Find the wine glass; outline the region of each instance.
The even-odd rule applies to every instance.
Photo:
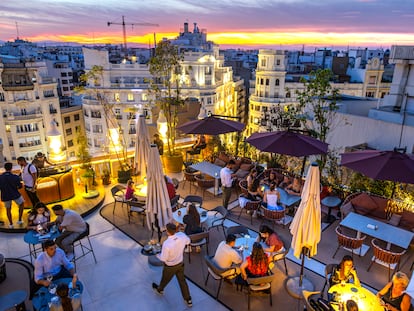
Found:
[[[45,279],[49,282],[51,282],[53,279],[53,274],[49,272],[45,274]]]

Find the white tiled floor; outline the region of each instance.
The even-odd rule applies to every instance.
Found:
[[[88,255],[77,262],[79,279],[83,282],[85,288],[82,298],[85,311],[105,310],[149,310],[153,311],[162,310],[189,310],[183,300],[177,283],[175,279],[169,284],[165,290],[164,296],[160,297],[153,292],[151,286],[152,282],[158,283],[160,279],[162,268],[149,266],[147,262],[147,258],[140,253],[141,246],[115,228],[100,216],[98,211],[85,219],[91,224],[91,239],[97,260],[97,264],[94,263],[92,255]],[[7,257],[15,257],[29,260],[28,254],[29,250],[23,239],[23,234],[14,234],[0,233],[0,252]],[[193,302],[193,310],[228,310],[222,305],[189,281],[190,292]],[[106,201],[111,202],[110,195],[106,195]]]

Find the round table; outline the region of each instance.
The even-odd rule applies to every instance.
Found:
[[[347,283],[343,284],[338,284],[331,287],[327,292],[335,296],[335,294],[339,296],[332,299],[340,304],[344,303],[345,304],[347,300],[354,300],[358,305],[359,310],[384,310],[384,306],[381,304],[381,300],[373,293],[367,289],[363,287],[358,287],[351,283]],[[339,305],[332,302],[332,306],[335,310],[339,310]]]
[[[49,306],[47,304],[47,309],[44,308],[46,307],[45,303],[49,303],[55,295],[51,294],[48,289],[47,287],[42,286],[34,295],[32,301],[33,306],[36,310],[40,310],[43,306],[43,310],[48,310]],[[66,284],[72,283],[72,279],[70,278],[61,278],[63,279],[58,279],[53,281],[53,283],[57,284],[64,283],[68,283]],[[83,291],[83,285],[78,279],[76,285],[79,290],[80,293],[84,292]],[[69,291],[69,296],[73,296],[71,294],[71,289]],[[72,288],[70,284],[69,288]]]
[[[38,252],[39,254],[42,250],[42,247],[35,247],[40,244],[41,244],[47,240],[53,240],[57,238],[60,234],[61,233],[57,230],[56,232],[49,232],[45,234],[41,235],[36,231],[34,230],[29,230],[25,233],[24,238],[24,242],[26,242],[29,246],[29,256],[32,263],[32,256],[35,260]]]
[[[331,223],[335,221],[336,219],[337,218],[332,215],[331,214],[332,208],[338,207],[341,203],[342,202],[340,198],[335,196],[328,196],[321,200],[321,204],[327,207],[328,209],[328,213],[326,217],[326,221],[329,223]]]
[[[187,213],[187,207],[183,207],[173,212],[173,218],[176,222],[180,224],[184,224],[183,219],[184,217]],[[208,218],[207,210],[206,210],[201,207],[197,207],[197,209],[200,215],[200,223],[204,223]]]

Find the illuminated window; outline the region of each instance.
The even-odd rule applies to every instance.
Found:
[[[128,99],[126,100],[130,101],[134,101],[134,95],[132,93],[128,93]]]
[[[119,93],[115,93],[114,95],[114,99],[116,102],[120,102],[120,94]]]
[[[143,93],[141,99],[141,100],[145,102],[148,101],[148,95],[145,93]]]

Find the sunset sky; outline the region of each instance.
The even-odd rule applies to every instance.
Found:
[[[109,0],[3,0],[0,5],[0,41],[14,40],[17,36],[16,21],[20,38],[36,42],[43,41],[52,41],[90,43],[122,43],[122,27],[118,25],[107,26],[108,21],[121,23],[123,14],[127,24],[144,22],[158,24],[160,26],[126,26],[128,44],[140,43],[147,45],[153,42],[153,32],[157,33],[157,40],[166,37],[174,38],[183,27],[183,23],[187,21],[192,32],[194,22],[198,23],[199,28],[207,31],[209,39],[224,47],[234,46],[247,48],[297,46],[313,47],[317,46],[334,47],[354,46],[358,47],[377,46],[387,48],[394,44],[405,45],[414,45],[414,6],[411,0],[265,0],[183,0],[123,0],[119,1]]]

